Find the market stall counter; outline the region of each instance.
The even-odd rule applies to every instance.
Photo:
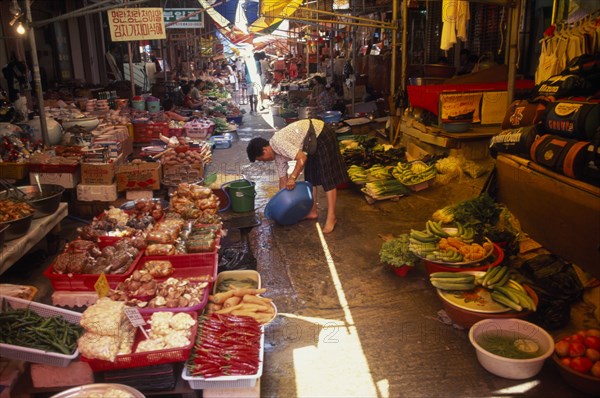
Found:
[[[67,203],[61,202],[56,212],[46,217],[33,220],[30,228],[27,234],[17,239],[6,242],[2,249],[2,253],[0,257],[0,275],[2,274],[15,263],[25,254],[48,234],[63,219],[68,215]]]

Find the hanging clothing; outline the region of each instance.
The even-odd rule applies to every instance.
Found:
[[[442,5],[442,21],[443,25],[442,30],[440,46],[441,50],[449,50],[457,42],[457,38],[464,42],[467,40],[467,28],[470,15],[469,2],[466,0],[443,0]]]
[[[541,46],[541,50],[538,67],[535,73],[535,83],[539,84],[545,81],[551,77],[562,73],[571,61],[585,54],[593,54],[598,51],[598,33],[600,33],[600,25],[599,20],[585,19],[570,25],[561,24],[552,26],[545,31],[545,36],[540,42]]]

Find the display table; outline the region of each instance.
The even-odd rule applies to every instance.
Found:
[[[68,206],[66,202],[61,202],[57,210],[54,214],[41,218],[33,220],[28,233],[20,238],[6,242],[2,249],[2,253],[0,257],[0,275],[2,274],[15,263],[25,254],[40,241],[64,218],[68,215]]]

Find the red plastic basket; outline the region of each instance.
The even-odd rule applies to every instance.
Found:
[[[197,317],[197,313],[193,311],[186,311],[196,321],[191,330],[190,339],[190,343],[188,346],[170,349],[166,349],[125,355],[118,355],[113,362],[103,360],[87,358],[81,355],[81,360],[88,363],[93,371],[97,372],[121,369],[142,367],[147,366],[178,362],[184,362],[188,359],[195,342],[198,326]],[[133,347],[134,353],[138,343],[144,339],[143,334],[138,327]],[[141,314],[145,321],[151,319],[151,314]],[[163,312],[171,311],[168,309],[162,309]]]
[[[159,278],[154,278],[158,282],[162,282],[166,280],[170,277],[182,279],[183,278],[190,278],[208,275],[211,277],[209,282],[205,289],[200,303],[194,306],[169,308],[165,307],[153,308],[139,308],[140,313],[145,314],[150,314],[156,312],[166,311],[177,312],[200,311],[205,307],[208,301],[208,297],[212,289],[213,280],[215,280],[218,266],[218,260],[217,256],[212,257],[208,256],[198,257],[191,259],[189,257],[194,255],[181,255],[179,256],[150,256],[144,257],[137,265],[135,270],[142,270],[147,262],[155,260],[170,261],[174,268],[174,272],[167,277]],[[194,266],[190,266],[190,261],[194,261]]]
[[[98,274],[58,274],[53,272],[54,262],[44,271],[44,274],[50,281],[55,291],[91,291],[95,290],[94,286],[100,275]],[[141,250],[126,271],[121,274],[106,274],[106,277],[109,284],[110,288],[116,288],[119,283],[122,282],[132,274],[143,255],[143,250]]]
[[[134,142],[139,142],[143,143],[150,142],[154,139],[158,139],[160,134],[167,135],[169,131],[168,123],[154,123],[152,124],[133,124],[134,134]]]

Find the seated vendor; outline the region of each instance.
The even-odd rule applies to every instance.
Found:
[[[187,121],[190,119],[189,118],[181,115],[175,111],[174,101],[171,99],[167,99],[163,101],[163,108],[165,116],[171,120],[178,121]]]
[[[190,85],[186,85],[182,87],[182,91],[184,95],[183,102],[183,104],[184,108],[191,109],[201,109],[203,104],[202,101],[198,101],[193,99],[190,94],[191,89]]]

